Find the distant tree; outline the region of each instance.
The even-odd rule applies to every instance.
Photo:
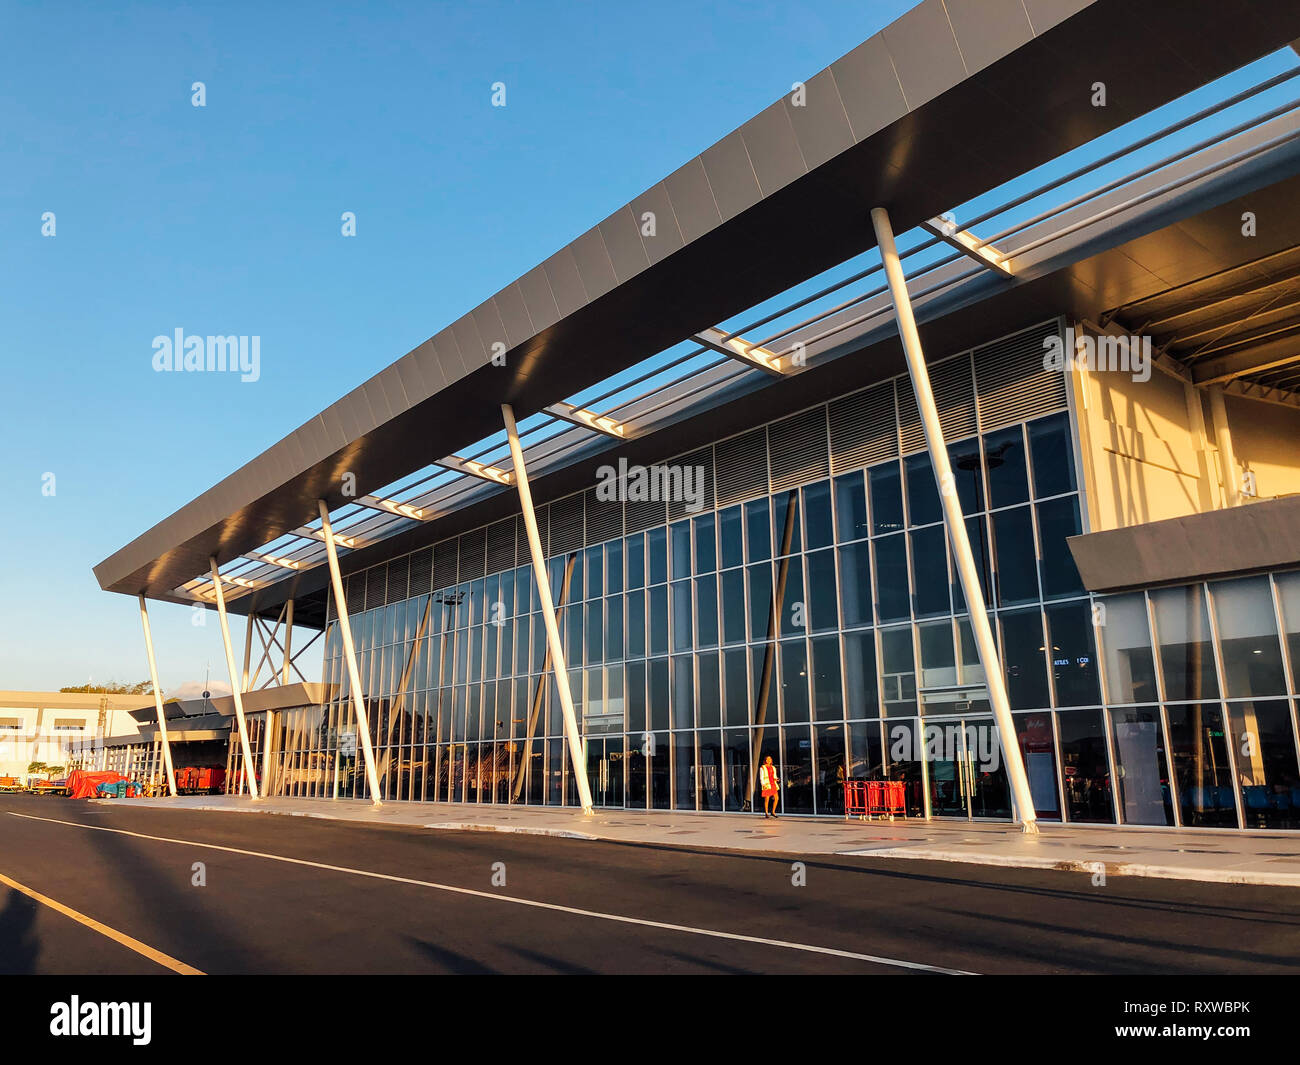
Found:
[[[49,765],[45,767],[46,773],[52,778],[64,773],[66,767],[62,765]]]
[[[36,774],[42,772],[47,768],[46,763],[39,761],[33,761],[28,764],[27,771],[30,774]]]
[[[63,687],[58,690],[62,693],[97,694],[144,695],[152,694],[153,688],[151,682],[147,680],[133,684],[127,684],[112,682],[102,685],[93,685],[89,684]]]

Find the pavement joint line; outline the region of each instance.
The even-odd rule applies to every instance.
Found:
[[[879,848],[859,848],[835,852],[839,855],[891,859],[900,858],[992,866],[1092,873],[1101,865],[1107,875],[1195,881],[1199,882],[1263,886],[1300,887],[1300,873],[1256,873],[1225,870],[1209,870],[1198,867],[1188,868],[1141,863],[1106,861],[1102,859],[1070,859],[1038,858],[1021,855],[975,854],[968,852],[921,847],[883,847]]]
[[[898,959],[888,958],[833,948],[658,921],[585,909],[411,878],[216,844],[149,835],[128,830],[61,820],[8,811],[11,816],[89,830],[101,831],[154,841],[213,850],[432,889],[460,895],[637,926],[812,953],[937,974],[962,976],[979,975],[972,972]]]
[[[178,960],[132,937],[71,908],[0,873],[0,883],[44,905],[115,942],[180,975],[206,975],[202,971]]]

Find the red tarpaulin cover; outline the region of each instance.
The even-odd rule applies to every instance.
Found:
[[[74,770],[68,774],[67,783],[69,797],[75,798],[85,798],[94,797],[99,785],[105,783],[114,783],[125,780],[124,776],[114,772],[87,772],[79,770]]]

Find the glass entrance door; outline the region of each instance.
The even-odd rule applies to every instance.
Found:
[[[594,807],[622,807],[625,801],[623,797],[625,762],[623,735],[602,737],[596,736],[587,738],[588,768],[588,779]]]
[[[999,735],[990,714],[937,721],[932,719],[925,722],[926,761],[930,775],[931,816],[956,818],[1010,820],[1012,814],[1011,795]]]

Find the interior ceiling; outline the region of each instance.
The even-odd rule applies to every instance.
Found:
[[[1237,379],[1270,388],[1294,389],[1300,386],[1300,245],[1292,245],[1278,251],[1108,310],[1102,320],[1115,322],[1135,335],[1151,335],[1155,348],[1184,364],[1197,384],[1221,384]]]

